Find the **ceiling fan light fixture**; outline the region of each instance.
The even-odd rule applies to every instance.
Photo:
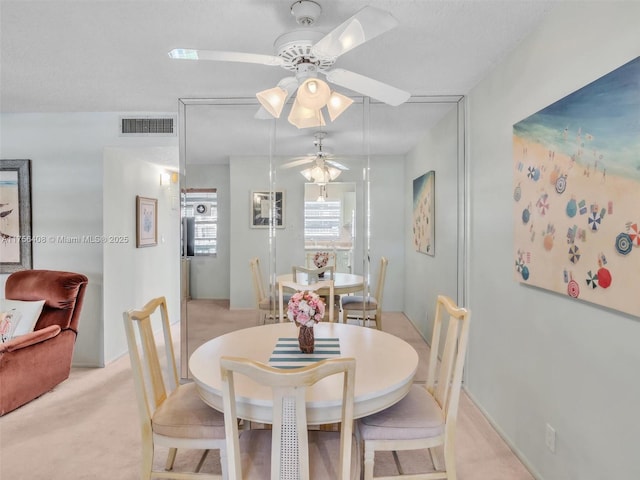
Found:
[[[305,169],[300,172],[307,180],[307,181],[312,182],[321,186],[326,184],[336,179],[340,174],[342,170],[336,169],[338,168],[317,165]]]
[[[325,106],[330,98],[331,92],[329,86],[323,80],[316,78],[308,78],[302,83],[298,89],[296,98],[302,106],[311,109],[319,109]]]
[[[333,121],[339,116],[353,103],[352,99],[346,96],[334,91],[331,95],[327,104],[327,108],[331,121]]]
[[[325,122],[322,113],[319,109],[313,109],[302,106],[296,97],[288,117],[288,121],[293,125],[300,129],[305,128],[325,126]]]
[[[341,173],[341,170],[337,168],[333,167],[325,167],[331,181],[335,180]]]
[[[311,172],[312,174],[312,168],[308,168],[303,170],[300,172],[310,183],[313,179]]]
[[[288,91],[278,86],[277,86],[276,87],[258,92],[256,96],[261,105],[275,118],[279,118],[288,95]]]

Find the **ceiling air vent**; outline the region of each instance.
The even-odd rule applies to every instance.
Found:
[[[120,133],[124,136],[172,136],[176,134],[175,129],[175,117],[120,117]]]

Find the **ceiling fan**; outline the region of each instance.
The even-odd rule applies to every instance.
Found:
[[[334,160],[333,155],[323,150],[322,140],[327,136],[326,132],[319,131],[314,134],[315,139],[313,144],[318,148],[316,153],[294,158],[289,162],[280,167],[284,169],[310,164],[310,166],[301,171],[301,174],[310,182],[322,185],[334,180],[339,176],[342,171],[349,170],[348,167]]]
[[[334,91],[322,80],[318,78],[318,74],[323,74],[329,83],[340,86],[390,105],[397,106],[409,99],[410,93],[371,78],[340,68],[331,68],[341,55],[396,27],[398,22],[390,13],[370,6],[365,7],[327,34],[309,28],[316,22],[322,10],[319,4],[311,0],[298,0],[291,7],[291,12],[302,27],[281,35],[274,43],[276,55],[255,54],[241,52],[177,48],[170,51],[169,57],[176,59],[223,61],[250,63],[281,67],[292,72],[293,76],[282,78],[276,87],[259,92],[256,96],[262,105],[255,118],[278,118],[287,100],[296,92],[296,99],[287,120],[299,128],[325,126],[321,109],[326,106],[332,122],[354,101],[344,95]]]

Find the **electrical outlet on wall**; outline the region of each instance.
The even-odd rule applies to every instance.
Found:
[[[549,424],[546,424],[545,439],[545,443],[550,452],[555,453],[556,445],[556,432],[554,428]]]

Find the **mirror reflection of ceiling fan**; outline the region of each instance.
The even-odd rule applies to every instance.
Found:
[[[336,161],[333,155],[323,150],[323,139],[326,138],[327,133],[322,131],[314,133],[314,145],[317,149],[316,153],[294,158],[289,162],[280,167],[284,169],[310,164],[310,166],[302,170],[301,173],[308,181],[321,185],[325,184],[336,179],[343,170],[348,170],[348,167]]]
[[[294,76],[287,76],[280,80],[277,86],[257,93],[257,97],[262,105],[255,118],[279,118],[285,103],[296,92],[295,100],[288,117],[288,121],[299,128],[318,127],[325,125],[322,109],[326,107],[332,122],[354,101],[329,87],[317,74],[322,74],[328,82],[394,106],[402,104],[410,97],[410,93],[371,78],[340,68],[331,68],[341,55],[396,27],[398,22],[390,13],[370,6],[364,7],[344,22],[326,34],[310,28],[316,21],[322,10],[320,4],[310,0],[298,0],[291,7],[291,12],[302,27],[284,34],[277,38],[274,44],[276,55],[255,54],[240,52],[177,48],[169,52],[170,58],[179,59],[223,61],[250,63],[281,67],[292,72]]]

